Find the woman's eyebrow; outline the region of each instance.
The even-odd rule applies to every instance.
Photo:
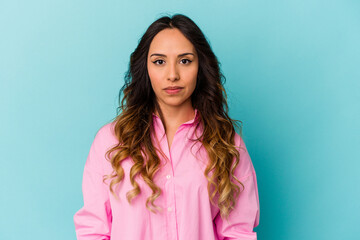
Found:
[[[154,53],[153,55],[152,53],[150,57],[155,56],[159,56],[166,57],[166,55],[158,53]],[[192,53],[181,53],[183,54],[179,54],[178,57],[181,57],[187,55],[193,55],[194,57],[194,54]]]

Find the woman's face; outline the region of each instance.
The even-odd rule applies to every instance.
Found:
[[[178,107],[185,106],[189,103],[191,107],[191,97],[196,85],[198,70],[198,57],[195,49],[193,45],[178,29],[174,28],[175,29],[165,29],[161,31],[155,36],[150,45],[147,61],[148,72],[153,90],[154,90],[157,100],[161,108],[164,107]],[[168,87],[178,87],[174,90],[169,90]]]

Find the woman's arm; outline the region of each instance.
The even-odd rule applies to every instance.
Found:
[[[73,217],[76,231],[77,240],[110,240],[112,215],[107,188],[109,187],[103,183],[103,168],[102,161],[104,161],[104,157],[102,153],[100,145],[101,143],[101,129],[95,137],[90,149],[84,169],[83,176],[82,186],[84,205]]]
[[[231,212],[227,221],[221,218],[219,213],[214,220],[219,238],[219,239],[230,240],[257,240],[257,234],[252,229],[259,225],[260,209],[256,174],[249,155],[246,148],[245,144],[241,138],[240,140],[240,162],[235,172],[236,177],[243,183],[245,188],[240,194],[236,202],[235,209]]]

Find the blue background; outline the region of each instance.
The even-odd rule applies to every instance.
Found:
[[[0,239],[50,239],[54,240],[75,239],[73,214],[83,206],[81,186],[83,169],[89,149],[97,130],[116,115],[117,99],[130,56],[147,27],[155,20],[165,14],[183,13],[193,19],[204,32],[220,62],[225,76],[231,117],[243,121],[244,138],[257,173],[260,201],[260,224],[256,229],[259,239],[274,240],[284,239],[288,240],[319,239],[335,240],[344,239],[359,239],[360,195],[359,179],[360,161],[359,155],[360,85],[360,1],[318,1],[314,0],[272,1],[239,0],[229,1],[72,1],[6,1],[0,0],[0,142],[1,160]]]

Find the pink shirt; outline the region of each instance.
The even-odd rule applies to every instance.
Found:
[[[237,200],[236,208],[231,213],[228,221],[221,219],[218,208],[210,203],[207,187],[207,180],[204,175],[208,157],[204,147],[199,143],[195,144],[192,150],[190,148],[193,143],[187,138],[196,138],[194,122],[198,119],[198,112],[195,108],[195,118],[181,125],[174,136],[170,151],[165,133],[163,124],[159,117],[153,114],[155,134],[159,141],[160,147],[169,160],[164,159],[160,153],[158,153],[163,165],[154,178],[154,182],[163,190],[159,198],[153,203],[164,210],[155,214],[146,209],[145,202],[147,197],[151,195],[151,190],[140,177],[135,178],[141,187],[141,192],[130,205],[126,198],[126,193],[133,188],[129,179],[129,171],[132,165],[131,158],[126,159],[122,163],[125,173],[125,177],[119,186],[114,185],[121,201],[116,200],[110,192],[109,187],[102,182],[102,176],[112,172],[112,168],[109,162],[104,157],[105,151],[118,142],[113,133],[113,123],[107,124],[100,128],[91,146],[84,169],[82,186],[84,206],[74,214],[75,229],[78,240],[213,240],[218,239],[257,240],[257,235],[253,230],[259,223],[259,202],[256,176],[254,168],[244,142],[237,133],[235,139],[236,146],[240,146],[240,162],[235,172],[237,177],[244,184],[245,189]],[[194,156],[199,148],[197,158]],[[200,129],[197,136],[200,136]]]

